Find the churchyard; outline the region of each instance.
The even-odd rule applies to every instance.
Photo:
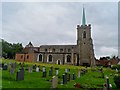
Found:
[[[2,68],[0,71],[1,74],[2,72],[2,88],[82,88],[80,89],[89,88],[107,88],[108,82],[109,84],[108,88],[116,88],[116,86],[113,79],[114,75],[117,74],[117,71],[109,68],[97,67],[92,68],[90,67],[75,66],[65,65],[48,64],[42,63],[30,63],[26,62],[22,63],[23,62],[17,62],[14,60],[8,60],[6,59],[1,61],[3,62],[0,64],[0,68]]]

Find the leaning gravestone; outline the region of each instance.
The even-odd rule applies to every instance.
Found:
[[[52,79],[52,88],[57,88],[58,84],[58,77],[57,76],[53,76]]]
[[[18,71],[16,75],[16,79],[17,81],[22,80],[24,80],[24,68],[22,68],[22,69]]]

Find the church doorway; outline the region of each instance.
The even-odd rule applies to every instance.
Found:
[[[60,65],[61,64],[60,60],[57,60],[57,64]]]

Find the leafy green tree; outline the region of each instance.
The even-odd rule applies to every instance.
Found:
[[[16,43],[18,44],[12,43],[14,44],[8,43],[6,40],[5,42],[2,38],[2,57],[6,58],[13,59],[15,58],[15,54],[18,52],[22,52],[23,51],[23,47],[21,43]]]

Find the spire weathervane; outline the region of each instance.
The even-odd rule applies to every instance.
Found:
[[[82,25],[85,26],[86,24],[86,20],[85,15],[84,4],[83,7],[83,12],[82,21]]]

